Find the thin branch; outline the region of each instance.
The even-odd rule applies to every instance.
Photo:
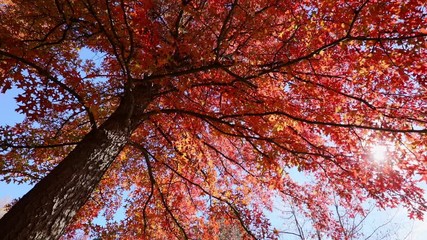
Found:
[[[184,239],[189,239],[188,235],[187,234],[184,229],[178,221],[168,206],[163,193],[160,188],[160,187],[154,177],[153,171],[149,158],[149,154],[147,150],[142,146],[132,142],[132,146],[134,146],[141,150],[144,154],[148,172],[150,180],[153,186],[157,186],[156,187],[160,195],[162,203],[165,208],[165,209],[172,218],[175,223],[178,227],[184,236]]]
[[[216,196],[211,193],[205,189],[200,185],[192,181],[180,173],[175,169],[168,164],[164,162],[159,161],[154,155],[147,151],[144,147],[137,143],[131,143],[133,147],[134,146],[144,152],[145,152],[153,159],[166,167],[182,179],[201,190],[201,191],[207,195],[212,197],[221,202],[223,202],[229,206],[232,210],[234,214],[237,218],[241,225],[244,229],[253,239],[257,239],[253,233],[246,226],[238,210],[232,203],[227,200],[222,198],[223,197]],[[151,168],[151,162],[150,164],[146,158],[147,163],[147,167],[149,163],[149,169]],[[149,170],[149,172],[149,174],[151,170]]]
[[[318,125],[328,126],[332,126],[346,128],[355,128],[373,130],[377,131],[390,132],[413,133],[427,133],[427,129],[418,129],[420,130],[412,129],[404,129],[386,128],[354,124],[347,124],[331,122],[325,122],[307,119],[295,116],[283,111],[269,111],[271,112],[253,113],[247,113],[228,115],[224,115],[218,119],[222,120],[229,118],[244,117],[257,116],[280,115],[285,116],[293,120],[309,124]]]
[[[0,148],[7,149],[7,148],[18,149],[41,149],[52,148],[68,146],[74,146],[80,143],[81,142],[70,142],[53,144],[43,145],[17,145],[5,142],[1,142],[0,144]]]
[[[92,129],[96,129],[97,127],[96,121],[94,115],[91,110],[88,106],[86,106],[85,102],[81,96],[73,89],[62,82],[55,76],[45,69],[31,61],[28,60],[10,53],[0,50],[0,54],[18,61],[33,68],[41,75],[45,77],[58,85],[77,99],[78,102],[80,103],[87,113],[90,121]]]

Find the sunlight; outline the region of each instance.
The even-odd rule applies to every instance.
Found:
[[[381,162],[385,160],[386,159],[387,151],[387,146],[381,145],[376,145],[372,147],[371,152],[373,159],[377,162]]]

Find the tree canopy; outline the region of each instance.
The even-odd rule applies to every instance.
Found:
[[[291,201],[299,211],[313,219],[316,228],[329,237],[342,239],[339,223],[331,215],[336,195],[341,206],[354,213],[363,214],[363,201],[373,198],[379,207],[404,206],[412,217],[421,219],[427,208],[422,189],[416,183],[426,180],[427,166],[427,9],[423,0],[341,0],[337,1],[287,0],[217,0],[77,0],[1,0],[0,5],[0,89],[3,93],[12,88],[20,89],[17,111],[25,115],[23,122],[1,128],[0,181],[37,183],[33,190],[16,203],[0,221],[0,236],[30,236],[36,239],[58,238],[65,233],[71,236],[79,229],[98,232],[103,238],[144,239],[214,239],[223,224],[236,224],[247,238],[265,239],[276,238],[279,231],[272,229],[265,211],[272,208],[275,199]],[[124,220],[114,221],[114,214],[123,202],[127,212]],[[102,212],[107,220],[106,226],[95,226],[90,222]],[[302,181],[294,178],[296,171],[306,174],[310,180]],[[384,152],[386,158],[380,161],[371,154],[375,150]]]

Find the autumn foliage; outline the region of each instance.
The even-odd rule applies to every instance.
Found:
[[[315,221],[315,228],[334,239],[342,239],[339,225],[333,217],[330,207],[334,202],[333,196],[339,196],[340,205],[355,213],[363,213],[362,202],[373,198],[380,207],[404,206],[412,217],[421,218],[427,209],[423,193],[416,183],[426,179],[427,168],[427,34],[426,5],[422,0],[362,1],[258,0],[254,1],[160,0],[13,0],[0,2],[0,89],[3,93],[14,87],[19,90],[17,111],[27,118],[14,126],[2,126],[0,137],[0,168],[1,180],[35,183],[47,175],[90,132],[94,132],[111,117],[120,104],[127,106],[129,134],[94,191],[68,227],[66,236],[71,237],[78,229],[99,234],[104,239],[215,239],[223,223],[238,226],[247,238],[268,239],[277,237],[278,231],[271,227],[266,212],[277,198],[294,202],[299,210]],[[377,145],[386,146],[388,155],[384,161],[374,161],[371,151]],[[108,222],[105,226],[92,225],[90,221],[102,213]],[[114,221],[115,213],[122,205],[126,208],[124,220]],[[296,172],[305,173],[309,181],[295,180]]]

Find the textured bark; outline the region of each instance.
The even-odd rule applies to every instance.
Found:
[[[20,240],[35,239],[58,239],[63,233],[66,227],[70,222],[75,214],[85,203],[105,172],[125,145],[133,127],[130,120],[129,112],[130,108],[122,104],[112,116],[96,130],[92,130],[71,153],[30,191],[11,208],[0,220],[0,239]]]

